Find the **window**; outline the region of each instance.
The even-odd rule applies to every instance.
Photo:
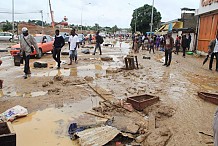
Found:
[[[47,42],[51,42],[52,40],[53,39],[49,36],[46,36],[47,40]]]
[[[5,33],[5,36],[12,36],[12,34],[10,33]]]
[[[0,36],[4,36],[4,33],[0,33]]]

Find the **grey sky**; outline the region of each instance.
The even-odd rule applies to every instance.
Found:
[[[111,26],[118,25],[118,27],[126,27],[126,28],[130,27],[130,23],[132,16],[133,10],[138,7],[142,6],[145,4],[152,4],[152,0],[51,0],[52,4],[52,8],[54,12],[54,18],[56,22],[60,22],[66,15],[69,23],[77,24],[81,24],[81,12],[82,14],[83,25],[94,25],[96,22],[102,26]],[[157,10],[161,12],[162,17],[162,21],[167,21],[175,19],[180,17],[181,13],[180,8],[184,7],[193,8],[199,8],[200,0],[155,0],[155,6]],[[48,0],[15,0],[15,12],[36,12],[43,9],[44,15],[44,20],[51,23],[51,19],[49,14],[49,9]],[[41,20],[41,13],[31,13],[29,14],[15,14],[15,20],[18,21],[33,19]],[[0,12],[10,12],[12,8],[12,0],[0,0]],[[12,17],[11,14],[6,14],[0,13],[0,21],[3,21],[7,20],[11,21]],[[131,2],[131,5],[127,4]]]

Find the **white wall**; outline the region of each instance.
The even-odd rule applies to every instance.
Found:
[[[195,35],[194,33],[190,33],[192,40],[191,41],[190,47],[190,51],[193,51],[194,49],[195,38],[196,40]],[[181,36],[182,32],[182,31],[177,32],[179,33],[173,33],[172,36],[174,39],[175,42],[177,35]],[[188,35],[189,33],[184,33],[182,34]]]
[[[201,14],[213,11],[218,10],[218,1],[216,0],[212,0],[214,1],[211,5],[203,6],[202,5],[202,0],[200,0],[200,6],[196,13],[197,15],[201,15]]]

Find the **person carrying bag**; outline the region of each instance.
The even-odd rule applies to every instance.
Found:
[[[37,43],[35,39],[32,35],[29,35],[28,30],[26,27],[23,27],[22,30],[21,39],[20,41],[21,53],[23,57],[24,62],[25,60],[24,70],[25,76],[24,74],[24,79],[27,79],[28,74],[31,74],[29,65],[30,55],[30,54],[34,52],[34,49],[35,47],[37,54],[39,53],[39,49]],[[34,47],[33,49],[33,45]]]

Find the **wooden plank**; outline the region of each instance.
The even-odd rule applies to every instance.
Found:
[[[95,116],[100,118],[109,119],[110,119],[110,117],[97,114],[98,113],[88,112],[84,112],[84,113]]]
[[[155,115],[153,113],[149,113],[148,124],[148,129],[151,130],[155,130],[156,126],[156,122]]]
[[[110,93],[104,89],[98,86],[92,84],[88,84],[91,89],[92,89],[104,100],[112,102],[116,101],[115,97]]]

